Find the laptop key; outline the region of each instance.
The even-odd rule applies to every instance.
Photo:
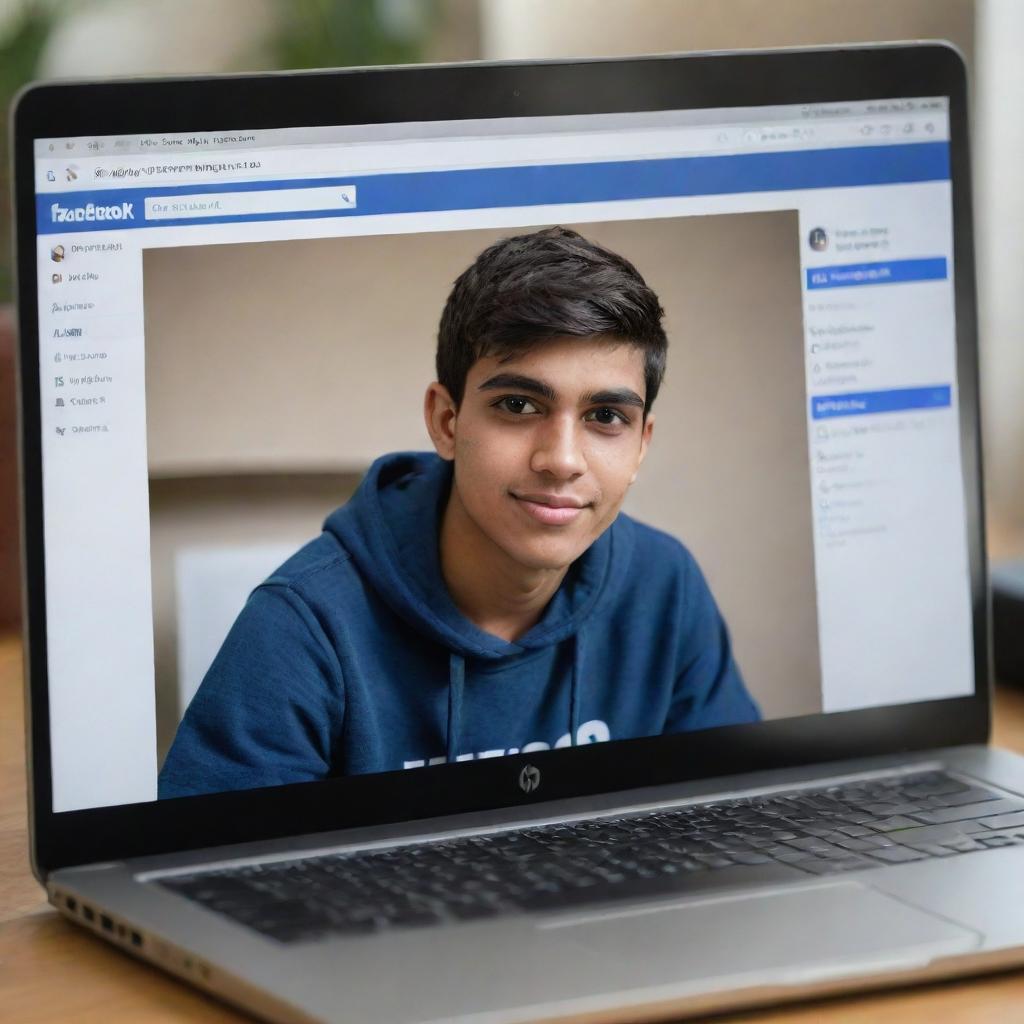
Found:
[[[945,844],[979,832],[983,833],[988,832],[979,821],[963,821],[934,825],[923,825],[894,834],[903,845],[914,845]]]
[[[965,784],[950,777],[937,774],[933,779],[924,779],[913,785],[907,787],[903,790],[909,797],[930,797],[947,795],[966,791],[970,788]]]
[[[773,858],[774,861],[785,864],[798,864],[804,861],[818,859],[814,853],[806,850],[790,849],[788,852],[776,854]]]
[[[795,849],[810,852],[815,852],[821,850],[827,850],[831,848],[831,844],[817,837],[802,837],[787,841],[785,845],[789,846]]]
[[[854,825],[862,825],[873,821],[876,816],[866,812],[857,810],[851,810],[837,815],[837,820]]]
[[[890,847],[880,848],[871,851],[867,851],[868,855],[887,863],[901,863],[926,859],[929,855],[907,847],[894,846]]]
[[[938,824],[961,820],[974,819],[1006,813],[1024,811],[1024,801],[1006,798],[1002,798],[917,813],[913,816],[919,821],[928,824]]]
[[[976,840],[984,846],[992,848],[999,847],[1020,845],[1022,840],[1012,835],[1001,835],[997,836],[987,835],[979,835]]]
[[[871,828],[879,832],[888,832],[908,828],[912,828],[920,823],[912,818],[900,815],[886,817],[888,818],[879,819],[869,823]]]
[[[876,842],[871,838],[852,838],[836,839],[836,845],[848,850],[857,851],[865,851],[880,848]]]
[[[989,829],[998,829],[1024,827],[1024,812],[981,818],[978,823]]]
[[[980,843],[969,837],[964,837],[960,839],[940,844],[954,852],[959,853],[973,852],[979,850],[986,849]]]
[[[842,833],[850,837],[858,837],[871,835],[874,831],[870,828],[863,825],[842,825],[837,827],[837,831]]]
[[[1000,799],[1000,795],[991,791],[975,787],[971,787],[960,792],[933,798],[934,802],[939,806],[952,807],[968,804],[985,802]]]
[[[937,857],[952,856],[956,851],[944,846],[936,844],[912,844],[908,847],[930,857]]]
[[[865,805],[862,809],[867,812],[881,816],[889,817],[895,815],[900,815],[911,814],[921,809],[919,803],[894,802],[892,803],[881,803]]]
[[[713,869],[719,869],[728,867],[733,865],[733,861],[727,857],[711,854],[704,854],[698,853],[693,855],[693,859]]]
[[[771,859],[770,857],[755,853],[748,853],[738,852],[732,854],[732,859],[737,863],[743,865],[749,865],[769,863]]]

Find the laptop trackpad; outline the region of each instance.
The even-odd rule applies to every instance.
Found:
[[[693,981],[700,990],[720,988],[727,979],[736,987],[761,983],[756,976],[765,973],[772,984],[805,984],[838,976],[922,967],[934,958],[975,948],[982,938],[974,931],[911,906],[858,882],[847,880],[807,888],[728,894],[679,902],[597,911],[549,920],[538,926],[605,956],[613,974],[617,965],[629,966],[629,988],[637,984],[638,976],[650,974],[649,984]]]

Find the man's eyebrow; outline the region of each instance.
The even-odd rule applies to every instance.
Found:
[[[642,408],[646,405],[644,400],[635,392],[627,388],[609,389],[589,393],[583,396],[583,403],[589,405],[624,405]]]
[[[485,391],[511,389],[522,391],[538,395],[550,401],[554,401],[558,398],[555,390],[549,385],[534,378],[516,374],[506,373],[499,373],[488,379],[478,386],[477,391]]]

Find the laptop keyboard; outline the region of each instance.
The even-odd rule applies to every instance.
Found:
[[[745,884],[794,878],[778,865],[821,876],[961,854],[997,847],[1024,844],[1024,799],[1011,798],[936,770],[778,794],[761,795],[620,816],[577,821],[357,852],[343,852],[166,877],[158,884],[276,940],[287,943],[458,920],[467,921],[510,912],[550,910],[690,891],[702,885]]]

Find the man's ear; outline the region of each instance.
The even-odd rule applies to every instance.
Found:
[[[457,412],[457,407],[446,387],[435,381],[428,386],[424,402],[424,415],[426,427],[437,452],[443,459],[450,461],[454,459],[455,451],[455,427]]]
[[[643,462],[650,444],[653,433],[654,421],[654,414],[649,414],[646,418],[642,430],[641,443],[637,466],[637,470],[633,474],[630,480],[630,484],[634,483],[637,477],[640,464]]]

